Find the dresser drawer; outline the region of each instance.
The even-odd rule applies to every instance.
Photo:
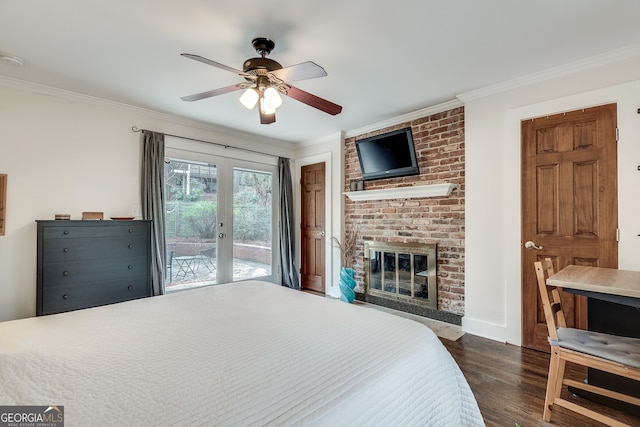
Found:
[[[47,290],[52,287],[78,283],[86,283],[94,281],[103,281],[124,279],[149,275],[149,266],[147,257],[136,257],[134,258],[120,258],[100,260],[93,260],[82,262],[44,263],[42,266],[42,277],[43,289]]]
[[[37,315],[44,315],[120,302],[145,297],[149,295],[148,286],[146,277],[116,281],[91,283],[80,285],[68,285],[51,288],[43,295],[43,299],[41,303],[42,310]]]
[[[98,221],[97,225],[77,225],[75,221],[67,224],[60,222],[62,224],[48,225],[44,226],[42,230],[42,236],[45,240],[50,239],[92,238],[109,237],[140,236],[148,238],[148,227],[135,221],[118,222],[118,225],[112,225],[110,221],[102,224]]]
[[[83,261],[95,259],[124,258],[146,256],[148,249],[148,239],[143,237],[129,236],[123,237],[107,237],[87,239],[78,238],[70,239],[62,239],[58,238],[47,240],[43,248],[43,263],[52,263],[72,261]]]

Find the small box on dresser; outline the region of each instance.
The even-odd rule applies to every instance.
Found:
[[[150,221],[63,221],[47,220],[37,222],[37,292],[36,315],[52,314],[114,303],[152,296],[150,268],[151,262]]]

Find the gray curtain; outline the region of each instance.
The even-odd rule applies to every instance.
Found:
[[[154,296],[164,294],[165,290],[165,228],[164,205],[164,134],[143,130],[142,135],[143,143],[141,187],[142,211],[143,219],[152,220],[151,242],[152,246],[151,273],[153,292]]]
[[[279,172],[280,208],[280,262],[282,270],[282,274],[281,285],[296,289],[300,289],[297,269],[294,263],[295,251],[294,217],[293,206],[293,194],[290,167],[290,160],[285,158],[279,158],[278,164]]]

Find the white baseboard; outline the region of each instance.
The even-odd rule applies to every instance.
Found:
[[[481,321],[464,316],[462,319],[462,330],[467,333],[500,342],[507,342],[507,330],[505,326]]]

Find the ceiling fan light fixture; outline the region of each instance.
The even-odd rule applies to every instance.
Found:
[[[283,101],[282,98],[276,89],[272,87],[268,87],[264,92],[263,97],[263,102],[262,104],[264,108],[267,108],[273,112],[279,107],[281,106]]]
[[[271,107],[265,102],[264,97],[262,100],[261,98],[260,106],[261,112],[264,114],[269,114],[267,115],[274,114],[276,111],[276,109]]]
[[[253,88],[247,88],[244,92],[239,99],[242,104],[248,109],[252,110],[258,101],[259,95],[257,91]]]

